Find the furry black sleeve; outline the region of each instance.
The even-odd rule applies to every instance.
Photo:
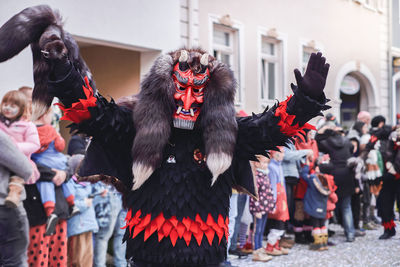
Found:
[[[96,107],[87,107],[90,114],[90,119],[70,125],[73,130],[78,130],[78,132],[83,132],[93,137],[92,141],[87,150],[85,158],[80,167],[78,172],[80,180],[94,183],[98,181],[102,181],[108,184],[112,184],[122,193],[128,192],[127,188],[132,188],[132,172],[131,168],[132,164],[131,148],[135,134],[135,130],[133,125],[132,112],[129,108],[119,106],[112,100],[108,101],[100,95],[97,95]]]
[[[126,107],[118,106],[113,99],[109,101],[99,94],[94,95],[93,90],[87,77],[83,79],[75,67],[71,66],[71,69],[66,76],[56,81],[49,81],[48,92],[59,98],[62,103],[61,108],[64,112],[63,119],[75,122],[69,126],[72,130],[77,130],[90,136],[95,137],[98,141],[109,144],[120,144],[128,139],[132,139],[134,135],[134,131],[132,115],[132,111]]]
[[[96,97],[96,106],[87,108],[90,113],[90,118],[79,123],[74,123],[69,126],[72,130],[77,130],[88,135],[93,137],[98,141],[103,143],[108,146],[116,146],[127,145],[127,143],[131,143],[135,134],[135,130],[133,125],[132,112],[131,110],[125,107],[118,106],[113,99],[109,101],[99,94]]]
[[[292,123],[292,126],[299,124],[299,126],[303,126],[306,122],[313,118],[317,116],[323,115],[321,111],[327,110],[332,107],[325,104],[330,101],[325,96],[323,93],[318,100],[314,99],[310,97],[305,94],[295,85],[291,83],[291,87],[294,94],[290,99],[287,104],[287,113],[291,115],[296,115]]]
[[[320,110],[325,110],[329,108],[326,104],[328,101],[323,94],[319,100],[315,100],[307,96],[299,90],[292,84],[294,95],[290,97],[285,101],[276,103],[271,109],[267,107],[262,114],[252,114],[252,116],[238,118],[238,130],[237,143],[234,154],[240,158],[245,158],[251,160],[256,160],[255,154],[268,156],[267,150],[277,150],[277,146],[283,146],[294,137],[300,134],[304,136],[304,130],[309,129],[313,129],[313,126],[306,124],[307,121],[314,117],[322,114]]]

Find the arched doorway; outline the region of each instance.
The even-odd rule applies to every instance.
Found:
[[[357,114],[362,110],[368,110],[368,98],[364,83],[363,84],[362,74],[358,72],[349,72],[343,79],[340,88],[340,98],[341,102],[340,109],[340,121],[343,128],[349,129],[356,120],[357,118]]]
[[[338,105],[333,105],[333,111],[340,120],[341,125],[345,128],[349,128],[355,121],[359,111],[365,110],[374,115],[379,111],[379,105],[380,101],[378,97],[376,81],[371,71],[362,63],[355,61],[350,61],[341,67],[336,77],[335,88],[335,98],[337,100]]]
[[[392,122],[393,124],[397,124],[397,119],[396,121],[397,116],[396,115],[400,113],[400,105],[397,103],[400,103],[400,71],[394,74],[392,78]]]

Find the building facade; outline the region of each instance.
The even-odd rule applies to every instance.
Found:
[[[392,118],[397,109],[392,88],[392,61],[391,28],[393,24],[392,3],[384,0],[332,0],[328,1],[312,0],[291,1],[255,0],[251,1],[235,0],[164,0],[100,1],[89,0],[74,4],[69,1],[46,0],[42,1],[26,0],[17,1],[3,0],[0,4],[0,25],[25,7],[45,3],[59,10],[65,19],[65,27],[78,41],[82,54],[92,71],[99,89],[103,95],[116,98],[138,92],[141,79],[158,55],[184,46],[189,47],[200,46],[218,59],[229,64],[234,71],[238,82],[236,108],[248,112],[258,112],[291,94],[290,83],[294,81],[293,69],[298,68],[303,72],[311,52],[322,51],[331,65],[326,87],[326,94],[331,100],[332,112],[347,127],[353,122],[358,111],[368,109],[373,115],[380,114]],[[26,49],[16,57],[0,65],[1,76],[7,78],[0,79],[0,97],[7,91],[23,85],[33,85],[30,49]]]
[[[275,99],[282,99],[290,94],[290,83],[294,81],[293,69],[298,68],[303,72],[311,52],[322,51],[331,65],[326,87],[326,95],[332,100],[330,112],[340,119],[343,125],[349,127],[360,110],[367,110],[374,115],[381,114],[389,118],[391,106],[389,74],[390,68],[388,52],[389,48],[389,30],[390,6],[387,1],[365,1],[342,0],[324,1],[312,0],[294,1],[286,0],[278,1],[268,0],[242,1],[238,0],[224,1],[200,0],[199,5],[199,43],[213,55],[231,65],[235,71],[239,86],[236,101],[237,107],[248,112],[258,112],[267,106],[273,104]]]

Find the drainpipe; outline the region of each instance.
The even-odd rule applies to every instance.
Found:
[[[388,33],[388,43],[387,47],[388,51],[388,63],[387,61],[388,67],[388,84],[389,92],[390,106],[389,111],[390,109],[390,117],[393,124],[394,126],[396,119],[396,91],[395,93],[396,88],[393,84],[393,66],[392,61],[393,63],[392,52],[392,16],[393,18],[392,11],[393,7],[392,6],[392,0],[391,0],[389,1],[388,2],[388,6],[387,10],[388,14],[388,28],[389,26]]]
[[[194,0],[188,0],[187,2],[188,6],[188,10],[187,14],[188,18],[188,33],[187,31],[188,37],[188,48],[191,48],[193,44],[193,9],[193,5],[192,1]]]

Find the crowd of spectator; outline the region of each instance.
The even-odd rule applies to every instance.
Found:
[[[123,209],[121,195],[111,186],[99,182],[95,184],[79,181],[76,174],[90,139],[79,133],[73,135],[67,148],[65,141],[58,131],[59,112],[56,105],[34,121],[32,121],[32,89],[27,87],[5,93],[0,105],[0,266],[106,266],[108,244],[113,238],[114,266],[127,266],[125,255],[126,246],[122,241],[124,220],[127,211]]]
[[[329,230],[330,223],[338,223],[343,227],[347,242],[353,242],[357,238],[365,236],[368,230],[376,230],[381,223],[384,227],[384,232],[379,239],[391,238],[395,234],[394,213],[396,207],[394,203],[400,196],[398,183],[400,167],[397,157],[399,147],[400,133],[398,126],[388,126],[383,116],[372,117],[368,111],[361,111],[350,130],[341,127],[334,115],[328,114],[317,122],[317,129],[307,132],[306,138],[300,137],[278,151],[270,151],[270,158],[259,156],[258,161],[251,163],[258,189],[257,199],[235,191],[231,198],[229,254],[245,257],[250,253],[253,261],[267,262],[277,256],[286,255],[295,244],[309,244],[309,250],[323,251],[336,244],[327,239],[335,232]],[[223,266],[231,266],[228,260]],[[290,238],[293,233],[294,239]]]
[[[388,126],[383,116],[372,117],[367,111],[361,111],[351,129],[343,129],[332,114],[327,115],[317,123],[317,130],[308,131],[304,137],[299,137],[276,151],[269,151],[270,158],[257,155],[258,162],[250,162],[258,194],[253,197],[233,191],[230,210],[228,250],[230,254],[241,256],[252,254],[252,260],[266,262],[277,256],[287,255],[295,243],[308,244],[310,250],[323,251],[334,245],[328,238],[334,232],[329,230],[329,223],[338,223],[342,225],[348,242],[353,242],[356,238],[365,236],[367,231],[376,229],[382,223],[385,231],[379,239],[386,239],[395,235],[394,212],[394,201],[400,199],[400,158],[396,154],[400,146],[400,132],[397,126]],[[32,122],[32,88],[26,87],[5,93],[0,105],[0,266],[106,266],[106,256],[112,238],[114,266],[127,266],[125,255],[126,246],[123,242],[123,226],[127,211],[122,207],[122,197],[113,186],[98,182],[94,184],[79,181],[77,172],[91,138],[78,133],[73,134],[67,147],[59,132],[58,122],[60,115],[55,106]],[[290,238],[288,234],[294,234],[294,240]],[[226,261],[223,266],[231,266]]]

